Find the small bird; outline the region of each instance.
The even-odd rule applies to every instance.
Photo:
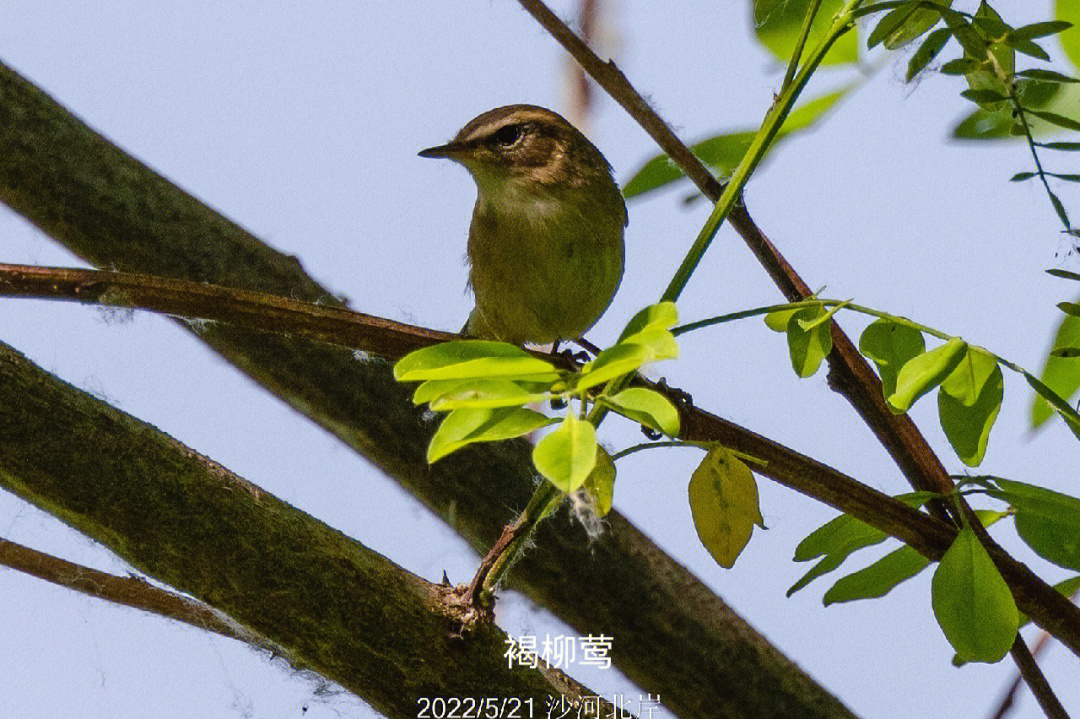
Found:
[[[463,165],[472,175],[478,190],[468,238],[469,282],[475,297],[475,306],[462,332],[468,336],[522,344],[543,344],[580,338],[607,309],[621,281],[624,264],[624,229],[628,219],[624,201],[605,157],[581,132],[558,114],[538,106],[519,104],[495,108],[468,122],[448,144],[426,149],[418,154],[427,158],[448,158]]]

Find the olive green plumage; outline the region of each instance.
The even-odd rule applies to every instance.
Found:
[[[605,157],[584,135],[558,114],[532,105],[512,105],[488,111],[469,122],[450,143],[420,152],[423,157],[447,157],[467,167],[479,188],[468,239],[469,281],[477,302],[464,331],[471,336],[512,342],[539,344],[580,337],[607,309],[620,283],[623,271],[623,234],[627,219],[625,205]]]

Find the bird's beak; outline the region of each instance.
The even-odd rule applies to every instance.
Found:
[[[463,143],[456,142],[452,142],[447,144],[433,147],[422,150],[417,154],[421,157],[428,158],[446,158],[455,159],[460,153],[466,149]]]

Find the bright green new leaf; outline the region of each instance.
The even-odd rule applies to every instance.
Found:
[[[669,330],[678,323],[677,305],[673,302],[666,301],[645,307],[632,317],[618,338],[617,343],[622,342],[641,332],[658,329]]]
[[[921,331],[889,320],[879,319],[868,326],[861,335],[859,343],[859,351],[874,362],[882,381],[884,397],[888,397],[895,392],[897,378],[901,369],[908,361],[925,352],[925,342]]]
[[[765,314],[764,321],[768,328],[776,332],[786,333],[788,324],[792,317],[799,309],[791,309],[779,310]]]
[[[1043,383],[1062,398],[1069,399],[1080,389],[1080,363],[1072,362],[1065,359],[1048,356],[1045,362],[1040,376]],[[1056,348],[1065,347],[1080,348],[1080,317],[1067,316],[1062,319],[1051,346]],[[1050,404],[1040,395],[1036,395],[1031,410],[1032,427],[1038,427],[1053,415],[1054,411]]]
[[[955,452],[964,464],[973,467],[979,465],[984,458],[989,434],[1000,409],[1003,396],[1003,379],[1001,369],[995,364],[992,375],[983,385],[976,401],[970,406],[947,393],[943,385],[938,394],[939,417],[942,428]]]
[[[721,134],[696,143],[690,147],[695,155],[721,176],[730,175],[742,159],[755,136],[755,130],[744,130]],[[786,138],[812,126],[842,99],[854,87],[855,82],[838,90],[813,99],[794,108],[777,134],[769,148],[769,153]],[[666,154],[660,154],[651,159],[627,181],[623,188],[624,197],[628,199],[660,188],[683,177],[683,171],[672,163]]]
[[[693,519],[700,540],[716,561],[725,568],[730,568],[749,540],[755,524],[765,528],[759,507],[757,484],[750,469],[730,451],[722,447],[716,447],[708,452],[692,476],[688,490]]]
[[[602,351],[597,357],[582,368],[582,373],[575,386],[579,390],[588,389],[634,371],[652,359],[652,352],[647,346],[632,343],[630,344],[617,344]]]
[[[647,349],[649,353],[649,361],[658,361],[668,359],[674,359],[678,357],[678,345],[670,330],[657,327],[653,327],[631,335],[625,339],[620,341],[620,345],[639,345]]]
[[[453,387],[431,399],[429,403],[430,408],[435,411],[447,411],[460,408],[474,408],[522,406],[534,402],[543,401],[547,396],[542,383],[531,383],[540,386],[540,391],[533,391],[513,381],[498,379],[485,379],[460,382]]]
[[[1008,502],[1016,509],[1016,530],[1025,543],[1044,559],[1073,570],[1080,571],[1080,499],[1044,488],[1011,480],[997,479],[996,483],[1001,489],[989,491],[991,495]]]
[[[847,514],[843,514],[826,523],[804,538],[796,548],[794,560],[798,562],[808,561],[820,556],[824,557],[792,586],[786,591],[789,597],[817,578],[838,568],[848,556],[857,550],[883,542],[888,537],[885,533]],[[932,492],[920,491],[900,495],[895,498],[915,509],[940,495]]]
[[[532,380],[557,377],[558,373],[552,364],[534,357],[524,350],[508,343],[477,340],[463,340],[443,343],[412,352],[397,362],[394,368],[394,377],[399,381],[445,380],[499,377],[503,378],[524,377]]]
[[[432,463],[470,444],[479,442],[496,441],[518,437],[557,421],[537,412],[519,407],[504,408],[458,409],[449,413],[443,421],[430,442],[427,453],[427,462]]]
[[[629,388],[612,397],[601,397],[599,402],[634,421],[659,431],[671,437],[678,437],[680,425],[678,412],[669,400],[658,392],[644,388]]]
[[[972,406],[980,399],[983,387],[998,368],[998,361],[996,357],[985,350],[981,348],[969,345],[959,363],[949,376],[942,382],[941,389],[947,394],[961,402],[966,406]]]
[[[1080,4],[1073,0],[1056,0],[1054,16],[1059,20],[1069,22],[1072,26],[1058,36],[1065,54],[1075,67],[1080,67]]]
[[[782,62],[788,62],[793,52],[811,0],[754,0],[754,23],[758,40]],[[842,0],[823,0],[814,19],[806,44],[806,48],[812,48],[821,40],[831,25],[833,19],[843,6]],[[856,32],[850,31],[836,41],[823,60],[824,65],[855,63],[858,59],[858,41]]]
[[[1019,614],[1008,586],[972,530],[965,528],[959,532],[950,549],[946,552],[934,574],[932,585],[932,602],[935,615],[946,637],[959,656],[966,661],[995,663],[1006,655],[1014,642],[1019,622]]]
[[[578,419],[573,413],[566,415],[559,427],[545,436],[535,445],[532,455],[533,462],[539,472],[563,492],[572,493],[581,487],[597,462],[597,446],[595,429],[592,424],[585,420]]]
[[[821,363],[832,349],[831,322],[812,325],[810,330],[804,329],[800,321],[812,322],[825,314],[823,307],[807,307],[798,311],[789,318],[787,329],[787,336],[789,353],[793,368],[797,375],[802,378],[809,377],[816,373]]]
[[[939,347],[919,355],[905,363],[898,374],[895,392],[887,398],[887,403],[897,410],[905,412],[922,396],[931,390],[948,377],[963,358],[967,348],[967,343],[958,338],[954,338]]]
[[[915,576],[931,562],[909,546],[902,546],[863,569],[841,578],[824,594],[823,601],[825,605],[862,599],[882,597],[902,582]]]
[[[612,506],[613,492],[613,487],[616,477],[616,468],[611,456],[601,446],[597,445],[596,461],[595,465],[584,482],[583,488],[593,499],[596,513],[598,517],[605,517],[610,511]]]

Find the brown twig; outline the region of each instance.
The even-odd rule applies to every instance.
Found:
[[[440,342],[457,339],[458,335],[396,322],[339,307],[319,305],[271,294],[191,281],[122,272],[0,264],[0,295],[67,300],[145,310],[179,316],[255,327],[285,334],[292,334],[360,349],[378,349],[380,356],[390,359],[400,358],[411,351]]]
[[[281,648],[231,622],[202,602],[156,587],[138,577],[121,577],[67,561],[5,539],[0,538],[0,564],[81,593],[172,619],[279,654],[283,653]]]
[[[181,296],[188,288],[214,300],[198,304],[215,318],[226,318],[241,326],[275,332],[299,333],[311,327],[315,337],[383,356],[392,356],[403,347],[424,347],[454,336],[345,310],[310,305],[264,293],[241,291],[211,285],[124,273],[0,264],[0,296],[38,297],[94,303],[107,300],[110,304],[180,315],[191,305]],[[654,385],[681,407],[683,439],[716,442],[767,461],[755,471],[792,489],[849,514],[909,544],[925,556],[938,560],[949,547],[956,533],[955,527],[915,510],[837,470],[756,433],[682,401],[677,389]],[[1020,609],[1080,656],[1080,610],[994,543],[986,546],[1011,588]],[[122,280],[118,287],[127,292],[109,291],[113,279]],[[562,361],[557,357],[543,356],[553,361]],[[379,331],[366,331],[369,324]],[[229,307],[235,300],[240,308]]]
[[[1069,719],[1069,716],[1049,685],[1044,675],[1021,636],[1018,633],[1010,652],[1018,668],[1023,681],[1028,685],[1047,718],[1052,719]],[[997,716],[1000,717],[1012,702],[1012,698],[1020,680],[1019,676]]]

